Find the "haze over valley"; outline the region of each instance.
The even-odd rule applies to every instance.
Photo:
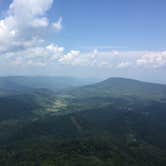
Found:
[[[166,20],[166,14],[165,10],[166,4],[163,0],[90,0],[0,0],[0,166],[166,166],[166,67]]]

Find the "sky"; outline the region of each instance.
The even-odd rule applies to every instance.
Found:
[[[166,9],[166,0],[69,0],[0,0],[0,76],[13,75],[57,75],[96,78],[103,79],[109,77],[125,77],[156,82],[166,83],[166,77],[164,77],[166,70]]]

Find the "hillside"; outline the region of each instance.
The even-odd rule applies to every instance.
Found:
[[[75,166],[79,165],[84,166],[90,165],[99,166],[152,166],[166,166],[166,136],[165,132],[166,128],[166,86],[164,85],[143,82],[135,80],[120,78],[111,78],[95,84],[79,87],[74,87],[67,89],[63,89],[57,93],[57,92],[44,89],[36,89],[32,92],[4,97],[0,97],[0,164],[5,166],[10,165],[41,165],[46,166],[51,165],[66,166]]]
[[[71,93],[71,94],[79,96],[84,96],[88,95],[90,97],[95,97],[99,96],[104,97],[102,96],[111,97],[137,97],[141,99],[155,99],[153,100],[160,99],[158,100],[166,99],[166,85],[150,83],[134,80],[130,79],[120,78],[110,78],[108,79],[103,81],[95,84],[78,88],[72,92]]]
[[[69,112],[70,110],[73,111],[78,111],[87,109],[100,108],[107,106],[114,105],[122,109],[126,108],[129,110],[135,110],[136,108],[140,108],[150,105],[152,101],[153,102],[166,103],[166,85],[150,83],[135,80],[122,78],[111,78],[95,84],[71,89],[63,91],[57,95],[57,99],[58,101],[62,101],[68,106],[66,111]]]

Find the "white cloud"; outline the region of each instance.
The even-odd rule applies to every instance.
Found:
[[[62,57],[64,53],[64,48],[62,47],[58,47],[57,45],[51,44],[47,46],[46,46],[28,47],[26,49],[20,50],[13,52],[8,52],[3,55],[3,59],[4,57],[8,62],[9,63],[13,65],[22,65],[45,66],[49,64],[50,63],[55,62],[55,64],[58,60],[58,59]]]
[[[45,67],[50,65],[51,64],[58,65],[56,64],[61,64],[65,65],[69,67],[75,66],[76,67],[92,68],[97,69],[97,68],[107,70],[114,69],[119,70],[132,69],[130,70],[138,69],[149,68],[154,69],[157,67],[161,67],[166,66],[166,52],[163,51],[159,52],[137,51],[118,51],[118,54],[115,54],[114,51],[110,51],[102,52],[95,50],[96,51],[86,52],[81,52],[77,50],[72,50],[67,53],[65,53],[65,51],[64,47],[59,47],[59,46],[55,44],[51,44],[45,45],[41,40],[38,45],[37,43],[34,47],[35,40],[34,38],[34,41],[29,41],[31,42],[24,43],[25,47],[24,49],[16,51],[7,52],[3,54],[4,55],[0,57],[0,59],[6,59],[7,64],[17,65],[30,66],[34,66]]]
[[[11,40],[15,38],[17,34],[17,29],[14,27],[15,23],[15,19],[14,21],[13,17],[7,17],[6,19],[2,20],[0,20],[0,52],[2,49],[2,51],[8,48],[9,43],[13,41]]]
[[[126,68],[130,66],[130,63],[128,62],[122,62],[118,64],[117,63],[117,68]]]
[[[150,52],[145,54],[138,59],[137,59],[136,63],[137,61],[137,65],[145,66],[150,67],[156,67],[154,68],[159,67],[166,65],[166,51],[162,51],[160,52]]]
[[[56,53],[59,52],[63,53],[64,52],[64,48],[62,47],[58,47],[57,45],[51,44],[46,47],[46,48],[48,51]]]
[[[66,54],[58,60],[60,63],[65,64],[69,64],[74,65],[75,61],[76,61],[78,56],[80,53],[80,51],[75,50],[71,50],[70,52]]]
[[[17,50],[21,48],[22,49],[27,42],[32,43],[35,37],[35,39],[41,41],[42,40],[46,40],[44,34],[49,30],[49,26],[51,27],[52,24],[46,16],[46,12],[50,9],[53,3],[53,0],[23,0],[13,0],[9,7],[8,11],[6,13],[5,17],[3,17],[0,21],[0,54],[3,52],[8,52],[12,50]],[[61,24],[61,20],[58,20],[58,23]],[[60,28],[57,29],[60,30]],[[38,41],[36,42],[39,43]]]
[[[82,53],[78,51],[74,54],[74,52],[70,52],[62,57],[59,61],[59,62],[64,64],[77,66],[92,67],[112,68],[118,69],[133,68],[139,68],[140,66],[144,67],[148,67],[152,68],[166,66],[166,51],[157,52],[143,51],[113,51],[115,50],[109,51],[100,51],[95,49],[94,51],[90,52]]]
[[[51,63],[58,64],[64,64],[68,66],[75,66],[89,68],[87,67],[99,68],[103,68],[107,70],[112,69],[118,69],[116,70],[131,68],[140,68],[148,67],[153,68],[166,66],[166,51],[126,51],[112,50],[109,46],[110,51],[100,51],[100,47],[91,51],[83,52],[78,51],[80,50],[72,50],[66,53],[64,47],[60,47],[54,43],[50,44],[48,40],[48,36],[46,34],[49,30],[52,36],[52,30],[58,31],[62,29],[62,16],[56,22],[51,22],[47,16],[47,12],[51,7],[53,3],[53,0],[13,0],[9,8],[4,17],[0,19],[0,62],[3,58],[3,62],[13,65],[42,66],[46,66]]]
[[[61,17],[57,20],[59,21],[54,22],[52,25],[55,30],[60,31],[62,28],[62,17]]]
[[[43,18],[37,18],[32,21],[32,26],[37,28],[40,27],[47,27],[49,24],[49,22],[47,18],[45,17],[41,17]]]
[[[34,18],[39,17],[39,18],[43,16],[45,13],[46,12],[51,8],[53,1],[54,0],[34,0],[36,1],[32,0],[12,0],[14,1],[10,4],[8,13],[14,16],[14,17],[22,22],[22,21],[25,22],[26,20],[30,20]]]

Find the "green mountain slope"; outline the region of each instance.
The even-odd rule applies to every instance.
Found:
[[[0,154],[5,158],[7,158],[9,163],[16,163],[19,161],[20,164],[37,164],[46,166],[49,165],[63,165],[67,164],[72,166],[75,165],[113,165],[140,166],[147,166],[149,165],[154,166],[158,165],[163,166],[166,164],[165,156],[166,142],[165,144],[166,135],[164,131],[166,130],[166,111],[165,113],[166,105],[161,107],[159,103],[153,103],[150,107],[144,108],[138,112],[129,112],[125,109],[121,110],[115,106],[109,107],[104,107],[101,109],[86,110],[60,116],[48,116],[44,118],[25,125],[18,130],[9,138],[6,146],[1,146]],[[3,160],[1,163],[5,163]]]
[[[100,108],[107,106],[116,105],[121,109],[128,109],[129,111],[144,107],[151,104],[152,101],[162,103],[166,103],[166,85],[156,84],[143,82],[135,80],[120,78],[110,78],[110,79],[91,85],[75,88],[74,88],[70,90],[63,91],[57,96],[57,100],[62,102],[66,104],[66,112],[75,111],[79,111],[87,109],[91,109]],[[60,107],[59,112],[61,109]]]
[[[141,99],[152,99],[157,100],[157,99],[161,100],[166,98],[166,85],[159,84],[149,83],[144,82],[130,79],[118,78],[111,78],[101,82],[97,83],[92,85],[86,86],[79,88],[78,88],[72,92],[71,93],[71,94],[83,97],[84,96],[95,97],[99,96],[104,97],[104,96],[109,97],[138,97]]]
[[[90,165],[107,166],[165,166],[166,164],[166,99],[166,85],[147,83],[134,80],[119,78],[111,78],[102,82],[96,84],[75,88],[71,88],[71,90],[63,90],[56,93],[49,90],[39,89],[32,92],[28,93],[0,98],[0,165],[41,165],[46,166],[51,165],[66,166],[85,166]]]

